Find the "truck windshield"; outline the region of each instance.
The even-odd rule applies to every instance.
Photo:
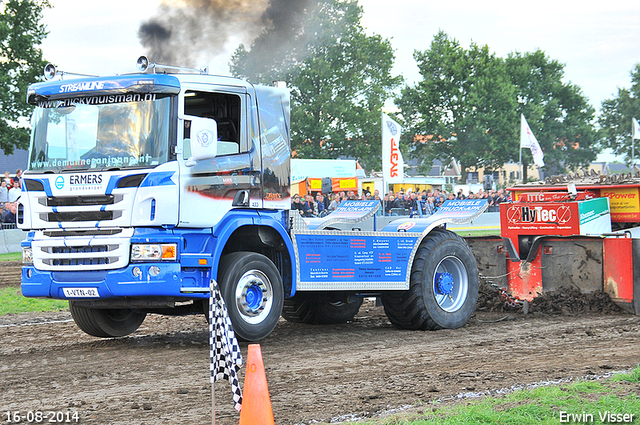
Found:
[[[29,170],[38,171],[54,171],[136,167],[148,167],[167,162],[169,154],[171,97],[161,97],[155,94],[118,94],[92,97],[42,101],[36,106],[32,119],[32,130],[30,151]]]

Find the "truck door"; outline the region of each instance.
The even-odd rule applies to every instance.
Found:
[[[181,171],[180,180],[181,193],[179,226],[190,227],[212,227],[232,208],[262,208],[259,152],[254,147],[249,134],[248,104],[251,99],[244,88],[226,87],[212,92],[211,86],[195,85],[182,90],[180,102],[179,139],[182,143],[182,151],[179,155],[179,159]],[[196,135],[191,133],[192,122],[196,121],[194,117],[211,119],[215,121],[215,156],[194,162],[190,160],[192,140]]]

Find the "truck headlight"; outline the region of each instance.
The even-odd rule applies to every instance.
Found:
[[[22,254],[22,263],[25,264],[33,264],[33,260],[32,249],[31,247],[23,247]]]
[[[130,261],[161,261],[159,260],[174,261],[177,259],[177,244],[173,243],[169,244],[132,244]]]

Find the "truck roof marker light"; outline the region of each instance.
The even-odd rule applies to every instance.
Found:
[[[148,69],[149,65],[149,61],[147,57],[143,55],[144,56],[140,56],[137,60],[137,68],[140,72],[144,72]]]
[[[68,72],[64,71],[58,71],[54,64],[48,63],[44,68],[43,74],[46,80],[49,81],[53,79],[58,74],[62,80],[65,74],[86,77],[97,77],[97,75],[85,74]]]
[[[154,63],[150,63],[148,58],[143,55],[138,58],[137,63],[137,69],[141,72],[145,72],[149,69],[151,69],[155,72],[156,68],[160,68],[168,70],[181,71],[186,71],[197,72],[205,75],[209,73],[209,68],[205,66],[205,67],[199,69],[183,67],[167,65]]]
[[[44,76],[47,81],[51,80],[56,76],[57,72],[55,65],[49,63],[45,66],[44,71]]]

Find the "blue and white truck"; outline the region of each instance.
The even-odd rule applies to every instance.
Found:
[[[27,101],[34,106],[28,167],[23,176],[23,191],[18,206],[18,226],[29,233],[23,245],[22,295],[68,300],[72,316],[80,330],[97,337],[118,337],[134,332],[149,313],[176,315],[207,312],[210,281],[216,280],[225,299],[236,335],[247,341],[261,340],[273,330],[282,315],[287,320],[308,323],[342,323],[354,318],[365,297],[380,297],[391,323],[406,329],[456,328],[464,325],[473,313],[478,294],[478,271],[473,253],[465,241],[443,227],[447,221],[468,221],[485,210],[484,201],[452,202],[428,219],[397,219],[380,229],[360,230],[348,227],[375,218],[378,203],[347,202],[324,219],[305,219],[290,209],[289,91],[285,88],[261,86],[233,78],[153,64],[141,58],[138,73],[106,77],[56,78],[29,86]],[[55,68],[49,66],[46,71],[55,76]]]

